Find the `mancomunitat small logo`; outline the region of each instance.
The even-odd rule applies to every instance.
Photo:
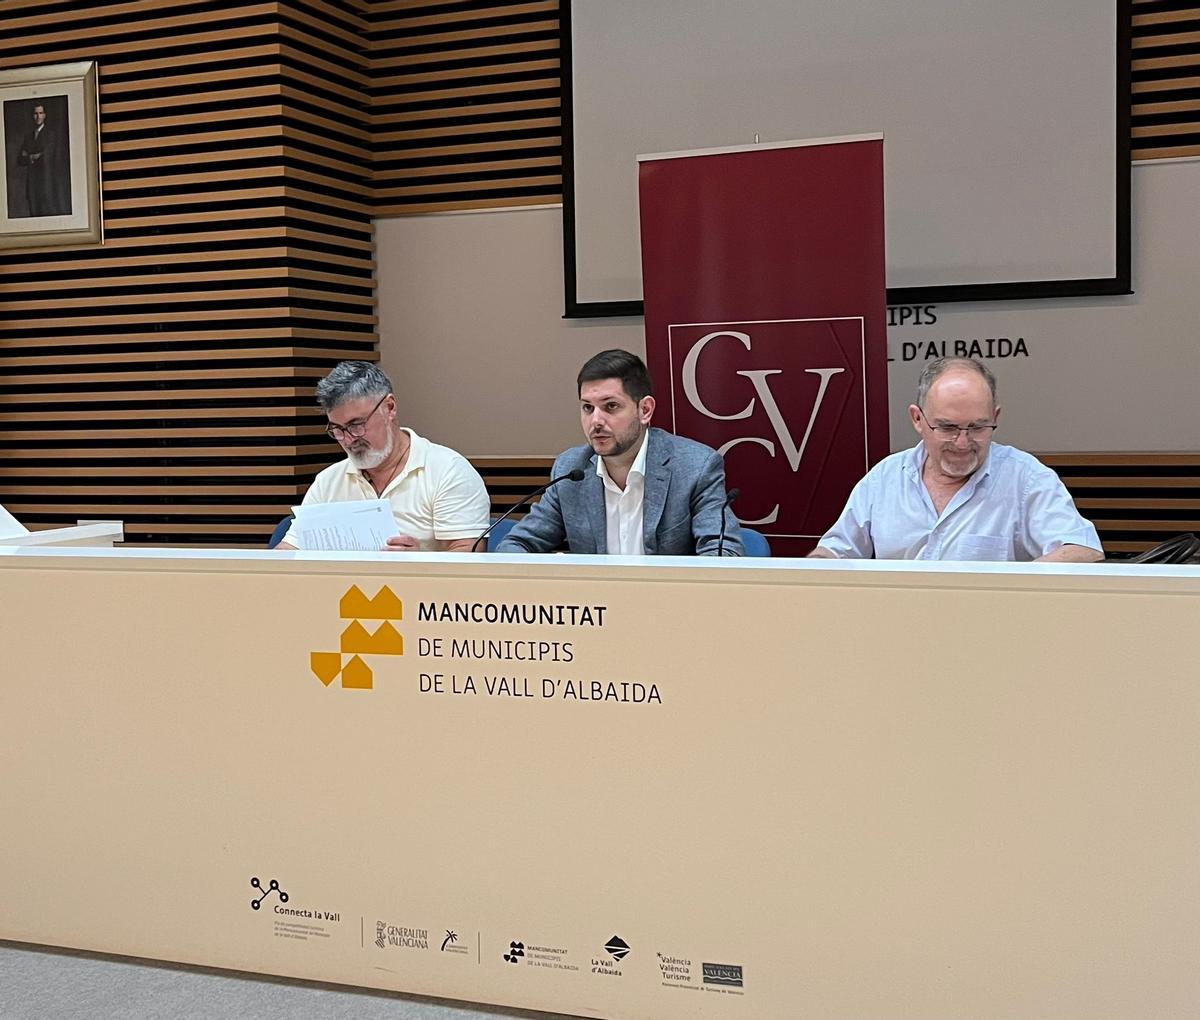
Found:
[[[525,955],[525,948],[523,942],[511,941],[510,943],[509,952],[504,954],[503,959],[512,964],[518,964]]]
[[[312,673],[327,687],[340,675],[343,689],[373,690],[373,671],[361,657],[367,655],[382,655],[399,656],[404,654],[403,637],[391,623],[403,619],[403,603],[387,585],[382,586],[373,598],[368,598],[356,584],[342,596],[339,605],[339,619],[351,621],[341,633],[339,652],[316,651],[309,654]],[[383,621],[372,633],[363,625],[364,621]]]
[[[251,877],[250,882],[251,887],[259,891],[260,895],[252,899],[250,904],[253,910],[259,910],[262,903],[273,893],[277,893],[281,903],[287,903],[289,898],[288,893],[280,888],[279,882],[275,879],[270,879],[265,889],[258,877]]]

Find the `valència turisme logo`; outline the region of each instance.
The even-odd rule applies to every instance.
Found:
[[[688,957],[665,954],[656,952],[656,961],[660,971],[661,983],[664,987],[672,987],[686,989],[695,989],[699,987],[693,984],[693,967],[692,960]]]

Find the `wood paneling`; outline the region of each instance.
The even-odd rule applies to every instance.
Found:
[[[554,457],[522,457],[482,456],[470,458],[472,463],[483,479],[491,499],[491,510],[493,515],[501,515],[530,493],[548,482]],[[524,515],[518,512],[517,517]]]
[[[96,58],[99,64],[105,246],[3,253],[0,266],[0,501],[32,528],[73,523],[76,518],[123,518],[130,542],[182,544],[260,544],[321,467],[338,455],[315,407],[312,387],[333,363],[348,357],[376,360],[375,281],[370,205],[366,22],[362,4],[288,0],[257,3],[150,0],[81,4],[14,0],[0,7],[0,68]]]
[[[1134,159],[1153,159],[1200,155],[1200,3],[1177,0],[1134,0],[1132,38],[1132,153]]]
[[[508,0],[377,2],[370,3],[371,128],[375,146],[372,174],[375,213],[381,216],[559,202],[561,197],[561,92],[559,75],[558,0]]]
[[[1127,453],[1066,453],[1040,454],[1039,458],[1058,473],[1073,496],[1081,513],[1095,524],[1108,555],[1118,557],[1141,552],[1177,533],[1200,530],[1200,453],[1131,452]]]

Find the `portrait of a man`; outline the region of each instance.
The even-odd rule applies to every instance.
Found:
[[[68,215],[72,212],[71,195],[69,114],[67,96],[61,95],[7,101],[3,103],[5,142],[5,165],[8,205],[7,214],[10,219]]]

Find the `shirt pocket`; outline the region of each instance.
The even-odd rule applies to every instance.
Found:
[[[1008,536],[994,536],[974,534],[965,534],[958,544],[958,554],[955,559],[978,561],[994,561],[1001,562],[1013,560],[1012,541]]]

